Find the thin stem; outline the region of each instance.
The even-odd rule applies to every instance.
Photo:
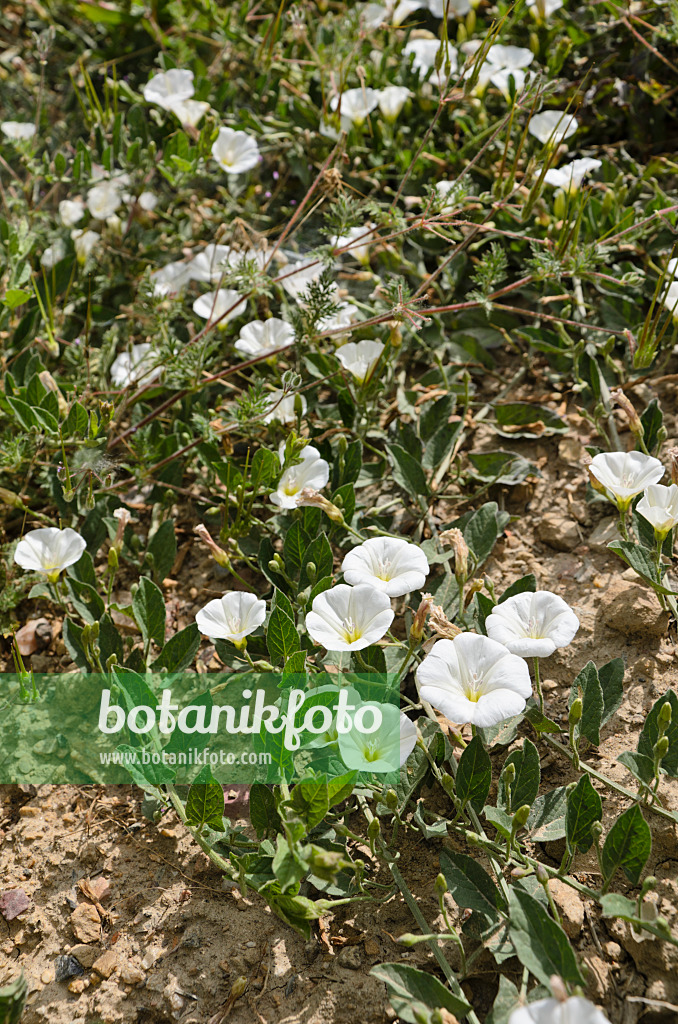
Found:
[[[535,657],[533,660],[535,689],[536,689],[539,701],[540,711],[544,714],[544,700],[541,685],[540,677],[539,658]]]

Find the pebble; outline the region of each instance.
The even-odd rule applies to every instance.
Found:
[[[118,955],[112,950],[108,950],[101,955],[93,964],[93,970],[97,972],[104,978],[107,979],[111,976],[118,966]]]
[[[120,974],[120,978],[123,983],[130,985],[135,985],[140,984],[144,979],[145,973],[138,965],[128,962],[121,967]]]
[[[603,621],[610,627],[626,634],[640,634],[657,638],[664,637],[668,624],[668,613],[662,610],[654,593],[639,585],[619,579],[614,579],[603,595],[601,600]]]
[[[608,543],[612,541],[617,541],[621,539],[618,529],[618,521],[617,517],[607,517],[602,519],[588,537],[587,542],[589,548],[593,551],[603,553],[607,553],[611,558],[614,557],[613,553],[608,551]]]
[[[357,946],[346,946],[339,951],[337,957],[337,961],[342,967],[353,970],[359,970],[362,965],[362,958],[360,950]]]
[[[163,951],[161,947],[149,947],[141,962],[141,966],[146,970],[153,966],[158,959],[163,955]]]
[[[80,995],[89,987],[90,983],[88,979],[78,978],[69,983],[68,990],[73,994]]]
[[[55,981],[62,982],[70,978],[77,977],[84,974],[84,968],[80,962],[73,956],[69,955],[61,955],[56,958],[55,963]]]
[[[71,915],[71,924],[76,937],[81,943],[88,944],[97,941],[100,937],[101,927],[101,923],[99,915],[95,907],[88,904],[78,904]]]
[[[537,526],[537,534],[540,540],[557,551],[570,551],[577,547],[581,542],[578,524],[573,520],[559,513],[547,513],[540,520]]]
[[[45,985],[49,984],[55,980],[55,973],[50,969],[46,969],[48,970],[43,971],[40,978],[41,982]]]
[[[69,955],[76,958],[85,969],[90,969],[101,954],[101,949],[96,946],[83,944],[78,944],[71,947],[68,951]]]

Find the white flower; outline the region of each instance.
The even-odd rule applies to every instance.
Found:
[[[155,354],[150,343],[140,343],[132,346],[131,352],[125,351],[118,355],[111,367],[110,373],[112,382],[116,387],[126,387],[143,381],[146,385],[158,377],[162,371],[161,367],[155,365]]]
[[[264,321],[253,321],[243,327],[240,332],[239,339],[235,344],[236,350],[253,357],[263,355],[279,349],[291,346],[294,342],[294,329],[291,324],[279,318],[274,317]]]
[[[443,206],[455,205],[459,196],[463,190],[460,186],[460,182],[452,180],[442,180],[435,183],[435,187],[440,197],[446,200]]]
[[[64,258],[65,252],[65,248],[63,240],[59,239],[53,244],[45,249],[41,256],[41,265],[47,269],[54,267],[58,262]]]
[[[578,130],[578,121],[574,116],[564,111],[552,110],[546,110],[533,116],[530,120],[528,126],[529,132],[543,144],[554,146],[562,142],[573,135]]]
[[[151,273],[150,278],[155,296],[172,296],[177,294],[190,282],[192,278],[190,261],[182,260],[171,262]]]
[[[227,127],[221,127],[212,148],[212,155],[223,169],[232,174],[241,174],[256,166],[259,160],[259,150],[256,140],[243,131],[236,131]]]
[[[295,402],[296,394],[290,394],[286,395],[282,390],[274,390],[267,395],[267,407],[272,410],[264,416],[262,422],[266,424],[276,420],[283,424],[296,422]],[[307,412],[307,402],[304,396],[300,395],[302,417]]]
[[[380,90],[378,96],[378,104],[381,114],[389,121],[394,121],[401,112],[404,105],[408,98],[412,95],[411,90],[403,86],[389,86]]]
[[[211,322],[219,320],[218,327],[224,329],[229,321],[242,314],[246,309],[247,301],[241,298],[237,292],[231,289],[220,289],[215,292],[210,292],[198,297],[193,304],[193,311],[199,316]]]
[[[527,48],[510,45],[494,44],[489,48],[486,58],[489,63],[497,68],[512,70],[523,69],[529,66],[534,58],[533,52]]]
[[[570,607],[560,596],[548,591],[538,591],[534,593],[525,592],[515,595],[496,605],[486,620],[486,629],[489,637],[505,646],[511,653],[524,657],[548,657],[558,648],[566,646],[571,642],[579,627],[579,620]]]
[[[350,372],[361,383],[369,378],[377,365],[385,346],[381,342],[372,340],[364,340],[357,343],[352,342],[341,346],[336,353],[337,357],[344,368]]]
[[[527,0],[527,5],[533,15],[538,19],[543,20],[550,15],[563,6],[563,0]]]
[[[185,102],[194,95],[193,72],[185,69],[170,69],[170,70],[156,74],[146,84],[142,90],[144,98],[148,103],[153,103],[167,110],[172,110],[176,104]]]
[[[352,123],[358,125],[362,124],[368,116],[377,106],[379,99],[379,92],[371,88],[354,88],[346,91],[339,95],[332,98],[330,105],[332,111],[340,110],[341,115],[349,118]]]
[[[412,66],[423,77],[434,67],[437,55],[441,45],[440,40],[436,38],[430,39],[425,38],[412,40],[403,48],[403,54],[408,59],[410,55],[414,55]],[[448,55],[450,62],[450,71],[453,75],[457,70],[457,52],[452,47],[448,47],[447,57],[444,53],[440,74],[444,74],[446,61]]]
[[[147,212],[152,212],[155,208],[159,200],[157,195],[151,191],[146,190],[140,194],[137,201],[141,209]]]
[[[322,261],[314,260],[288,265],[282,268],[280,283],[285,291],[294,299],[299,300],[311,283],[318,280],[324,269]]]
[[[674,319],[678,319],[678,281],[671,282],[666,290],[661,297],[661,301],[667,308],[671,312]]]
[[[14,555],[14,560],[22,569],[46,573],[50,581],[55,582],[61,571],[79,560],[86,547],[86,541],[80,534],[71,528],[61,529],[49,527],[29,531],[17,545]]]
[[[355,722],[355,712],[353,712],[353,725],[348,733],[338,733],[338,745],[341,758],[348,769],[357,771],[382,773],[396,771],[403,765],[413,750],[417,740],[417,729],[413,722],[394,705],[368,701],[359,703],[358,708],[372,707],[380,714],[381,720],[379,727],[373,732],[367,733],[358,728]],[[363,719],[369,728],[372,724],[372,717],[368,712]]]
[[[77,259],[80,263],[84,263],[87,257],[99,242],[101,237],[98,233],[91,230],[82,230],[74,229],[71,233],[71,237],[73,241]]]
[[[113,180],[107,179],[92,187],[87,194],[87,206],[91,214],[95,219],[104,220],[113,215],[122,203],[118,184]]]
[[[34,136],[36,132],[35,124],[28,122],[6,121],[0,124],[0,129],[5,136],[13,140],[25,140]]]
[[[238,254],[228,246],[210,243],[189,262],[189,273],[192,280],[208,283],[216,283],[222,276],[226,268],[233,266],[234,259]]]
[[[398,26],[412,13],[425,5],[425,0],[386,0],[386,4],[370,3],[361,6],[360,13],[366,28],[379,28],[381,24],[386,24],[391,20],[393,25]]]
[[[59,215],[64,226],[68,227],[72,227],[80,221],[84,215],[85,211],[85,205],[81,199],[71,200],[66,199],[61,201],[58,208]]]
[[[632,498],[651,485],[659,482],[664,474],[664,467],[658,459],[636,451],[626,452],[600,453],[593,458],[588,470],[608,491],[608,497],[622,509],[627,508]]]
[[[368,584],[392,597],[401,596],[421,588],[430,570],[426,556],[420,547],[403,539],[380,537],[369,539],[346,554],[341,567],[346,582],[351,585]]]
[[[651,484],[645,490],[643,496],[636,506],[636,511],[646,519],[653,527],[657,534],[664,536],[678,523],[678,487],[675,483],[668,486],[660,484]]]
[[[253,632],[264,622],[266,614],[266,603],[251,593],[239,591],[227,591],[220,598],[209,601],[195,616],[195,620],[201,632],[211,639],[222,639],[230,641],[238,646],[243,646],[244,638]]]
[[[338,249],[350,246],[346,253],[341,255],[349,255],[354,257],[363,263],[369,258],[370,244],[375,231],[375,225],[368,221],[364,225],[351,228],[345,235],[337,236],[333,242],[333,248]],[[352,244],[360,240],[361,244]]]
[[[341,302],[334,313],[326,317],[321,318],[317,324],[317,329],[320,333],[337,330],[350,327],[360,315],[357,307],[351,303],[345,302]],[[338,342],[346,335],[335,335],[334,340]]]
[[[418,667],[416,676],[421,698],[443,713],[449,720],[458,724],[470,723],[483,727],[491,726],[522,712],[532,689],[527,663],[521,658],[511,653],[501,644],[487,637],[470,633],[463,633],[451,640],[444,639],[436,642],[428,655]]]
[[[468,0],[449,0],[448,14],[449,18],[453,16],[458,18],[463,16],[471,10],[471,5]],[[445,7],[448,2],[448,0],[427,0],[420,6],[426,6],[434,17],[441,18],[443,17]]]
[[[544,176],[544,182],[555,187],[561,188],[568,192],[574,192],[580,187],[583,180],[589,173],[596,170],[602,166],[601,161],[590,158],[583,158],[572,161],[558,169],[550,168]]]
[[[320,594],[314,599],[311,610],[306,617],[306,627],[309,634],[316,643],[321,644],[329,651],[361,650],[375,643],[383,637],[392,623],[394,616],[388,596],[368,585],[351,586],[341,584]]]
[[[169,109],[180,121],[182,125],[187,126],[196,127],[210,108],[210,103],[203,101],[198,101],[191,99],[174,102]]]
[[[579,996],[573,996],[562,1001],[552,998],[537,1000],[512,1012],[507,1024],[611,1024],[602,1012],[589,1001]]]
[[[321,458],[318,450],[312,446],[306,446],[300,453],[301,463],[287,468],[283,473],[278,484],[277,490],[270,495],[271,502],[281,508],[296,508],[296,496],[305,488],[309,487],[319,490],[327,485],[329,478],[329,464]],[[279,451],[280,465],[284,465],[285,453],[285,446],[283,442]]]

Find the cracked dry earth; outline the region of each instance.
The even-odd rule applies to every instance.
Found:
[[[349,909],[323,921],[315,939],[307,943],[271,914],[261,899],[224,888],[219,874],[169,813],[157,826],[142,815],[140,793],[131,787],[74,787],[0,787],[0,892],[23,889],[29,905],[9,922],[0,916],[0,978],[15,976],[22,967],[31,989],[24,1024],[93,1024],[97,1021],[202,1024],[215,1021],[315,1024],[377,1024],[395,1019],[382,985],[369,975],[370,966],[385,960],[402,960],[434,970],[432,955],[419,946],[407,952],[393,940],[415,925],[399,897],[380,907]],[[547,714],[565,724],[567,696],[574,675],[592,658],[599,665],[617,656],[625,659],[625,702],[604,731],[600,750],[587,750],[586,759],[621,785],[632,786],[631,775],[615,760],[624,749],[634,749],[645,717],[656,698],[678,682],[676,645],[654,596],[605,547],[613,529],[606,505],[585,503],[584,444],[594,440],[585,421],[556,394],[540,398],[561,410],[572,429],[565,437],[503,441],[503,447],[527,456],[543,476],[511,489],[493,487],[489,494],[515,516],[484,569],[499,591],[521,576],[534,571],[540,587],[558,592],[575,610],[582,624],[574,643],[542,664]],[[564,884],[555,882],[552,892],[587,976],[587,995],[605,1009],[613,1024],[669,1024],[678,1014],[678,950],[650,938],[638,943],[625,924],[609,922]],[[401,869],[432,926],[441,926],[434,886],[442,840],[424,841],[418,833],[401,833]],[[678,852],[674,827],[655,815],[648,815],[654,843],[647,871],[658,878],[659,911],[677,928]],[[477,959],[467,987],[482,1020],[491,1007],[498,979],[490,955]],[[204,568],[193,548],[187,552],[173,596],[179,597],[187,620],[200,605],[202,594],[181,585]],[[570,781],[566,760],[546,750],[542,759],[543,784],[550,789]],[[629,802],[597,785],[602,795],[605,827]],[[598,884],[595,855],[578,856],[575,875],[584,883]],[[491,426],[479,423],[471,435],[474,451],[498,447]],[[58,638],[41,658],[40,671],[64,667]],[[667,807],[678,808],[678,783],[663,779],[662,790]],[[556,865],[562,857],[561,841],[542,846],[540,854]],[[235,979],[248,978],[247,992],[231,1005],[227,1000]],[[423,791],[428,809],[445,811],[441,792]],[[205,568],[204,588],[218,591],[221,582],[213,568]],[[675,408],[674,391],[657,390],[664,411]],[[76,956],[81,973],[57,980],[72,962],[57,957]],[[669,446],[678,440],[676,420],[665,412]],[[643,385],[631,395],[641,407],[653,394]],[[437,520],[443,525],[456,515],[437,509]],[[622,444],[632,445],[619,420]],[[359,852],[369,866],[369,848]],[[460,912],[450,903],[453,921]]]

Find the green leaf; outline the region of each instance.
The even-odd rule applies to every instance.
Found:
[[[668,751],[660,763],[665,772],[672,777],[678,777],[678,698],[674,691],[670,689],[656,701],[647,717],[638,741],[638,752],[652,758],[654,757],[653,748],[659,738],[659,727],[658,720],[661,709],[664,703],[668,702],[671,707],[671,721],[664,735],[669,741]]]
[[[309,941],[311,937],[311,930],[309,922],[320,918],[326,912],[323,906],[318,907],[315,902],[305,897],[274,894],[267,891],[266,898],[271,908],[277,916]]]
[[[103,600],[92,586],[72,577],[66,577],[67,587],[72,605],[84,621],[91,624],[99,620],[104,613],[105,607]]]
[[[2,300],[4,305],[9,309],[12,310],[26,302],[32,297],[32,293],[20,288],[11,288],[6,291]]]
[[[607,836],[601,855],[601,867],[604,880],[608,885],[620,866],[627,877],[634,885],[638,883],[651,852],[651,832],[638,805],[634,805],[618,817]]]
[[[288,889],[298,888],[297,884],[308,870],[309,862],[299,857],[298,848],[291,848],[283,835],[279,834],[276,837],[276,852],[272,862],[272,867],[274,874],[280,885],[281,892],[285,893]]]
[[[89,426],[89,416],[84,406],[79,401],[74,401],[67,415],[62,428],[65,437],[76,437],[78,438],[87,437]]]
[[[269,833],[277,833],[281,828],[281,820],[277,810],[273,793],[265,784],[255,783],[250,787],[249,804],[249,811],[251,823],[256,832],[259,840]]]
[[[529,403],[515,402],[497,406],[495,412],[498,432],[504,436],[515,437],[542,437],[549,433],[566,433],[569,426],[549,408]]]
[[[542,476],[539,469],[522,456],[516,453],[501,450],[478,453],[471,452],[468,456],[470,464],[469,475],[474,478],[483,482],[511,486],[521,483],[529,476],[538,477]]]
[[[434,976],[405,964],[387,962],[374,966],[369,974],[386,985],[388,998],[397,1016],[408,1024],[429,1024],[432,1014],[436,1009],[443,1009],[461,1018],[472,1009],[465,999],[455,996]]]
[[[314,584],[326,577],[331,577],[333,572],[333,558],[332,549],[325,533],[321,533],[308,546],[304,552],[299,587],[303,589],[310,584]],[[315,573],[312,580],[308,574],[307,567],[310,562],[315,566]]]
[[[414,499],[428,495],[429,491],[427,480],[422,468],[421,459],[418,460],[398,444],[389,444],[388,453],[393,469],[393,476],[396,482]]]
[[[527,823],[528,838],[533,842],[544,842],[562,838],[566,836],[566,810],[567,804],[566,787],[562,786],[538,797],[534,802]]]
[[[476,735],[463,751],[459,760],[455,782],[455,791],[462,804],[469,802],[478,813],[482,810],[488,795],[491,783],[491,761],[480,737]]]
[[[273,452],[264,448],[259,448],[252,458],[250,477],[253,489],[255,492],[262,488],[276,479],[281,470],[280,461],[277,455]]]
[[[483,812],[486,819],[491,825],[493,825],[504,838],[509,838],[512,830],[512,816],[508,814],[503,809],[496,807],[488,806],[483,807]]]
[[[165,667],[170,673],[183,671],[191,665],[200,645],[201,637],[197,624],[194,622],[172,636],[166,643],[157,659],[151,664],[151,671],[158,672]]]
[[[276,609],[277,608],[287,615],[290,619],[295,620],[295,615],[293,607],[288,597],[280,590],[275,588],[271,602],[271,610]]]
[[[589,776],[585,774],[579,780],[577,784],[567,797],[566,830],[567,845],[570,852],[587,852],[593,844],[594,838],[592,827],[594,823],[602,820],[602,801],[591,782]]]
[[[622,560],[636,571],[641,578],[652,585],[654,589],[664,594],[671,595],[675,592],[663,586],[654,561],[653,553],[637,544],[629,541],[612,541],[607,545],[609,549],[616,553]]]
[[[425,445],[422,463],[423,467],[431,471],[437,470],[444,460],[452,451],[463,428],[463,420],[458,420],[451,423],[445,422]]]
[[[300,639],[295,623],[281,608],[275,607],[270,616],[266,633],[266,641],[269,654],[274,664],[285,660],[300,649]]]
[[[188,825],[199,828],[206,825],[218,832],[223,832],[224,793],[221,784],[213,777],[209,766],[205,765],[192,784],[186,801],[185,810]]]
[[[28,990],[28,986],[22,969],[21,974],[10,984],[0,989],[0,1024],[19,1024],[24,1010]]]
[[[654,763],[652,758],[644,754],[631,751],[624,751],[617,759],[619,763],[623,764],[633,775],[637,780],[649,786],[654,780]]]
[[[135,619],[141,631],[145,646],[153,639],[160,648],[164,647],[166,615],[164,600],[161,590],[147,577],[142,576],[132,599],[132,607]]]
[[[616,658],[605,664],[598,669],[598,675],[603,695],[603,711],[601,725],[606,724],[621,705],[623,696],[623,681],[625,672],[624,661],[620,658]]]
[[[157,787],[173,781],[175,777],[175,771],[165,764],[144,763],[136,760],[140,752],[140,748],[131,746],[127,744],[119,744],[116,750],[127,757],[124,767],[132,779],[133,783],[145,789],[149,787]]]
[[[488,502],[472,514],[462,529],[465,540],[475,555],[477,560],[476,568],[488,558],[500,533],[508,521],[508,515],[499,513],[497,502]]]
[[[529,592],[533,593],[536,592],[537,586],[536,576],[532,573],[522,577],[509,586],[501,595],[497,603],[501,604],[509,598],[521,593]]]
[[[516,774],[510,789],[511,800],[510,805],[513,813],[521,806],[527,805],[531,807],[538,794],[540,781],[540,760],[537,748],[527,737],[523,743],[522,749],[514,751],[507,757],[504,768],[511,763],[515,766]],[[503,777],[500,788],[500,797],[504,807],[507,803]]]
[[[285,535],[283,550],[285,565],[288,575],[295,579],[298,579],[302,566],[304,553],[309,545],[310,539],[304,532],[299,522],[295,521]]]
[[[528,700],[524,716],[535,729],[537,733],[543,733],[556,734],[561,732],[561,727],[555,722],[543,714],[537,705],[535,699],[531,697]]]
[[[210,733],[192,732],[187,732],[175,726],[164,749],[169,753],[184,753],[191,749],[202,750],[210,740]],[[205,708],[205,721],[209,722],[211,716],[213,705],[211,693],[208,689],[191,700],[191,707]]]
[[[569,703],[569,707],[578,696],[582,696],[582,715],[579,725],[579,734],[587,739],[597,747],[600,743],[600,727],[603,713],[604,701],[602,689],[595,664],[590,660],[579,673],[572,685]]]
[[[311,782],[302,782],[296,785],[292,791],[290,804],[304,822],[309,832],[322,821],[329,810],[329,799],[327,783],[315,781]]]
[[[171,520],[165,520],[154,533],[149,542],[144,563],[142,569],[150,568],[156,580],[162,581],[170,572],[176,558],[177,548],[174,525]]]
[[[661,443],[660,432],[663,422],[663,415],[657,399],[653,398],[641,414],[640,419],[644,429],[644,434],[643,439],[647,449],[650,454],[655,454],[654,450]]]
[[[91,671],[91,667],[86,657],[84,644],[82,640],[82,635],[83,629],[71,620],[69,618],[65,618],[62,631],[62,635],[64,643],[71,658],[77,667],[85,671]]]
[[[508,1024],[509,1019],[513,1011],[519,1008],[520,1002],[519,992],[516,986],[504,975],[500,975],[499,980],[499,986],[497,994],[491,1010],[485,1020],[485,1024]]]
[[[524,891],[514,886],[510,891],[509,901],[510,911],[510,936],[520,961],[542,984],[549,986],[551,977],[556,974],[566,982],[581,985],[585,984],[572,949],[565,933],[558,923],[552,918],[542,904]]]
[[[363,448],[361,439],[357,439],[348,445],[343,457],[343,464],[340,478],[334,486],[334,489],[349,483],[354,483],[358,480],[363,464]]]
[[[300,675],[305,673],[305,668],[306,652],[301,650],[291,655],[286,661],[283,668],[283,678],[296,675]]]
[[[16,417],[20,424],[25,430],[30,431],[32,428],[40,426],[37,417],[29,405],[21,399],[9,397],[5,400],[14,412]]]
[[[496,918],[498,911],[507,911],[507,905],[502,893],[487,872],[473,857],[444,848],[440,854],[440,867],[455,903],[460,907],[481,912],[491,918]]]

